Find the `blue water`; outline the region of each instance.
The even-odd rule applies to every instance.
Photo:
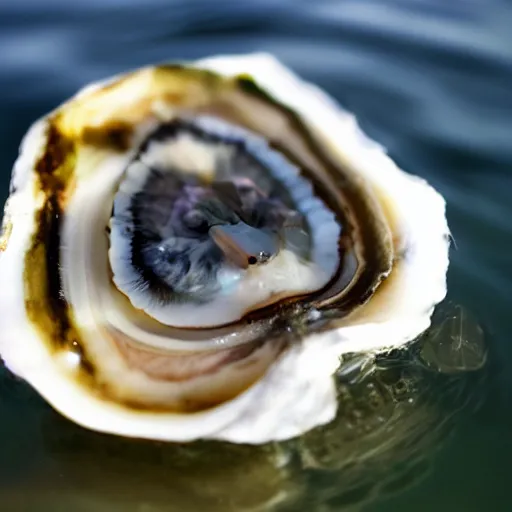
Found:
[[[0,381],[0,510],[10,511],[132,511],[143,512],[211,510],[227,511],[248,510],[282,491],[290,497],[287,510],[366,510],[375,512],[512,510],[509,488],[512,454],[512,353],[510,319],[512,308],[512,41],[512,3],[508,0],[244,0],[239,2],[224,0],[72,0],[1,0],[0,9],[0,197],[7,197],[9,175],[21,137],[34,119],[52,109],[86,83],[141,65],[165,60],[194,58],[220,53],[271,52],[306,79],[316,82],[356,115],[365,131],[383,145],[402,168],[427,178],[447,199],[449,224],[456,240],[449,276],[450,298],[468,308],[486,329],[489,358],[486,379],[474,378],[468,395],[482,394],[483,405],[460,416],[452,428],[421,448],[421,479],[411,473],[411,480],[385,492],[377,480],[393,472],[418,450],[401,446],[399,455],[379,459],[368,469],[362,464],[338,474],[307,468],[305,463],[287,462],[293,470],[286,478],[272,468],[265,451],[232,450],[206,445],[196,452],[135,442],[125,442],[83,431],[54,414],[33,392],[5,372]],[[429,418],[441,422],[458,403],[454,398],[449,406],[430,405],[417,420],[427,426]],[[300,449],[271,447],[294,459]],[[351,498],[341,496],[349,481],[353,493]],[[190,462],[199,453],[204,463]],[[363,446],[357,436],[350,446]],[[340,460],[350,455],[339,450]],[[434,386],[430,393],[444,393]]]

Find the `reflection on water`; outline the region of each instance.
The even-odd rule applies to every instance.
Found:
[[[338,415],[331,424],[316,429],[292,441],[262,446],[247,446],[213,442],[202,442],[180,445],[130,440],[89,432],[65,420],[46,407],[39,411],[26,411],[30,425],[22,437],[33,443],[36,451],[16,447],[10,455],[22,469],[18,478],[11,478],[8,486],[0,486],[0,501],[11,510],[70,510],[171,512],[220,511],[328,511],[357,510],[376,498],[400,492],[420,480],[435,463],[432,459],[456,424],[459,416],[475,410],[483,397],[487,351],[481,330],[463,308],[446,304],[438,309],[432,328],[407,348],[374,357],[350,355],[343,361],[337,374],[339,405]],[[11,382],[10,396],[25,392],[26,384]],[[100,467],[103,478],[97,478]],[[30,494],[22,492],[29,486]]]
[[[30,123],[87,83],[148,63],[222,53],[270,51],[306,79],[317,82],[357,116],[367,132],[385,146],[403,168],[427,178],[446,196],[448,219],[459,250],[453,251],[449,279],[449,294],[491,324],[487,360],[481,331],[463,308],[445,312],[428,335],[406,352],[375,359],[356,356],[344,361],[339,373],[340,412],[336,424],[312,432],[299,441],[261,448],[204,443],[179,447],[118,439],[81,430],[53,412],[30,389],[0,368],[0,509],[11,512],[128,511],[147,512],[213,510],[257,510],[263,503],[291,511],[344,510],[366,503],[368,512],[510,511],[510,462],[512,458],[512,385],[510,327],[512,276],[512,201],[511,89],[512,73],[512,6],[509,0],[249,0],[133,0],[129,3],[118,0],[1,0],[0,5],[0,174],[2,201],[7,195],[9,175],[20,141]],[[472,412],[485,399],[478,415]]]

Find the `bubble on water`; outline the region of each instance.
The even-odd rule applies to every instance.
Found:
[[[487,357],[487,351],[483,329],[467,309],[459,305],[447,305],[436,314],[445,318],[430,331],[423,344],[420,354],[420,359],[429,369],[444,373],[456,373],[479,370],[485,364]]]

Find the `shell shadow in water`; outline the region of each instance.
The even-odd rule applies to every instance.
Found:
[[[4,424],[2,454],[5,474],[0,489],[0,502],[13,512],[86,510],[135,512],[256,511],[328,511],[357,510],[369,502],[401,490],[418,482],[430,470],[436,452],[450,436],[462,415],[474,412],[484,398],[487,350],[481,329],[462,307],[443,304],[437,310],[430,329],[406,348],[374,357],[346,356],[337,373],[338,413],[334,421],[290,441],[256,446],[207,441],[177,444],[128,439],[87,431],[64,419],[35,396],[25,384],[5,377],[2,384],[10,389],[1,403],[3,416],[16,419],[16,424]]]

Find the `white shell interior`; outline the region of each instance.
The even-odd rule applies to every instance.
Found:
[[[352,115],[345,112],[330,98],[314,86],[304,82],[268,54],[251,55],[212,57],[192,64],[227,75],[250,74],[260,86],[278,101],[296,111],[309,126],[335,151],[339,158],[372,184],[378,196],[384,198],[391,211],[390,222],[398,246],[396,252],[404,256],[395,264],[392,276],[369,303],[336,329],[325,333],[309,336],[283,353],[260,381],[231,401],[208,411],[188,415],[166,414],[131,410],[93,395],[71,375],[77,360],[56,361],[27,318],[24,304],[23,259],[35,227],[33,213],[42,198],[33,194],[33,165],[44,142],[44,119],[33,125],[23,142],[12,180],[18,191],[10,198],[6,213],[14,222],[7,248],[0,257],[0,306],[4,312],[0,321],[0,352],[8,368],[28,381],[57,409],[80,424],[101,431],[128,436],[177,441],[188,441],[200,438],[220,439],[239,443],[260,443],[291,438],[333,419],[337,405],[332,375],[345,352],[373,352],[396,347],[413,339],[428,327],[433,307],[445,297],[449,247],[444,199],[424,181],[401,171],[379,146],[362,133]],[[85,307],[75,312],[81,327],[96,336],[95,316]],[[79,201],[89,201],[98,209],[109,208],[95,192],[95,183],[91,182]],[[103,298],[100,306],[93,305],[98,298],[93,296],[85,274],[76,268],[82,288],[80,292],[89,297],[89,308],[106,306]],[[70,244],[64,247],[65,262],[72,263],[74,255],[81,248]],[[115,311],[106,307],[105,316],[115,315]],[[119,166],[114,158],[105,165]],[[65,225],[68,234],[77,226]],[[102,180],[101,189],[106,190],[110,186]]]

